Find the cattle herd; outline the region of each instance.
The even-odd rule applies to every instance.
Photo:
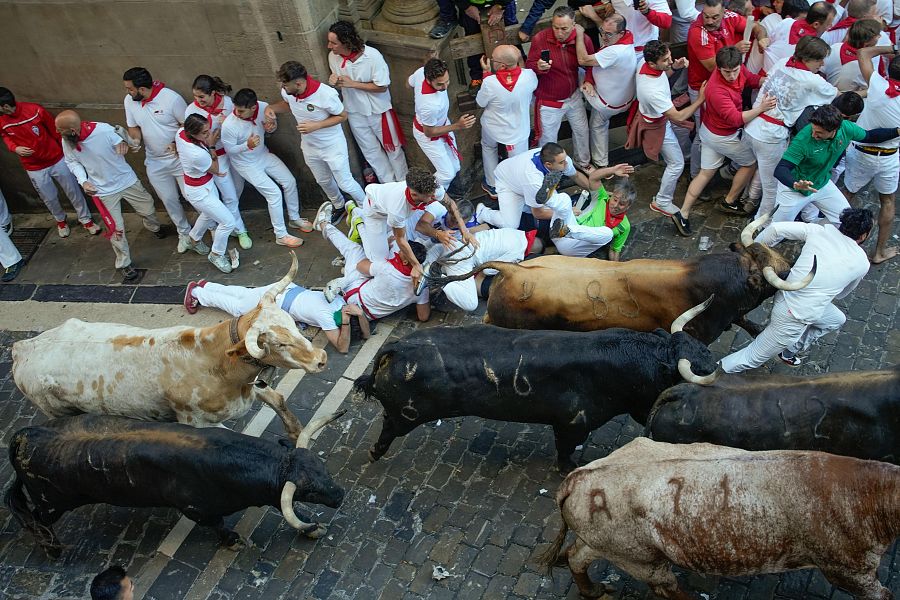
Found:
[[[722,374],[708,345],[733,324],[758,332],[745,315],[787,285],[791,263],[771,248],[753,242],[754,221],[727,252],[678,261],[615,262],[550,256],[519,264],[489,263],[481,267],[499,270],[491,286],[485,325],[423,329],[385,345],[375,358],[372,372],[357,379],[355,388],[384,407],[381,434],[368,453],[371,461],[384,457],[394,439],[434,420],[463,416],[552,425],[559,469],[566,476],[556,495],[563,520],[559,536],[541,559],[549,570],[565,558],[582,595],[595,598],[608,591],[587,577],[589,564],[603,557],[647,584],[662,598],[690,599],[671,571],[673,565],[708,574],[744,575],[818,566],[829,580],[860,598],[891,598],[875,575],[883,553],[900,533],[900,447],[900,370],[825,374],[812,377]],[[290,270],[247,315],[207,328],[140,329],[118,324],[89,325],[75,319],[13,346],[13,375],[18,388],[52,420],[15,432],[8,451],[16,475],[4,498],[12,514],[52,558],[63,549],[51,526],[67,511],[96,502],[131,507],[172,507],[201,525],[215,528],[224,547],[239,548],[243,540],[222,519],[249,506],[274,506],[292,527],[315,539],[326,529],[297,515],[294,501],[339,507],[345,493],[307,446],[313,434],[341,413],[301,424],[269,384],[274,368],[322,371],[328,357],[313,347],[274,300],[297,273],[295,256]],[[645,426],[645,435],[601,459],[577,468],[571,456],[594,429],[624,412]],[[283,420],[289,440],[278,444],[213,426],[246,413],[255,399],[270,405]],[[577,536],[564,552],[569,530]]]

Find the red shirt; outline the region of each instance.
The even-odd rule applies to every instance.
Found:
[[[746,67],[742,66],[738,78],[733,82],[726,81],[716,67],[708,81],[705,93],[706,98],[701,117],[702,122],[711,133],[723,136],[732,135],[744,126],[742,115],[742,92],[745,87],[753,89],[759,87],[760,76],[749,72]]]
[[[538,84],[535,94],[536,98],[543,100],[562,101],[571,96],[579,86],[578,74],[579,68],[575,45],[575,34],[574,29],[568,40],[562,44],[557,41],[550,27],[539,32],[533,36],[525,67],[532,69],[538,77]],[[543,72],[538,69],[537,63],[540,58],[541,50],[550,49],[551,69]],[[591,40],[586,36],[584,40],[587,53],[594,54],[594,48]]]
[[[703,27],[703,14],[699,15],[690,27],[687,40],[688,57],[689,61],[688,72],[688,81],[691,89],[698,90],[704,81],[708,80],[711,74],[700,61],[715,58],[717,51],[723,47],[734,45],[741,40],[747,23],[745,17],[731,11],[725,10],[720,29],[714,31],[710,31]]]
[[[59,162],[63,156],[60,137],[56,130],[53,116],[39,104],[23,102],[17,102],[15,112],[11,115],[0,115],[0,134],[10,151],[14,151],[17,146],[29,147],[35,152],[29,156],[18,156],[25,170],[33,171],[45,169]]]

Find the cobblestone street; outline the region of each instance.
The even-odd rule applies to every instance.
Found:
[[[554,568],[552,579],[542,572],[535,560],[555,538],[561,522],[554,498],[559,482],[551,427],[467,418],[449,419],[423,426],[397,440],[382,460],[370,464],[366,454],[381,429],[380,405],[348,395],[353,378],[371,369],[371,359],[385,340],[401,337],[419,327],[480,323],[483,301],[478,315],[438,311],[427,324],[417,324],[411,311],[380,322],[376,336],[367,342],[355,341],[348,356],[329,351],[328,369],[293,381],[288,405],[305,424],[322,404],[348,409],[346,415],[322,431],[311,446],[347,494],[339,510],[311,506],[315,518],[329,527],[326,536],[314,542],[289,527],[276,509],[251,509],[225,520],[249,540],[248,547],[238,552],[218,548],[215,532],[186,522],[175,511],[88,506],[67,513],[54,528],[67,549],[58,560],[49,560],[4,508],[0,508],[0,598],[47,600],[86,598],[91,577],[111,563],[123,564],[137,580],[136,598],[214,600],[302,598],[377,599],[579,598],[567,568]],[[838,305],[849,317],[841,331],[821,339],[798,371],[773,361],[759,371],[796,374],[889,368],[899,359],[900,260],[872,267],[862,285]],[[680,258],[696,254],[699,236],[710,236],[713,252],[726,252],[746,221],[717,213],[710,203],[700,204],[692,216],[693,238],[675,237],[671,222],[647,210],[648,191],[658,180],[658,166],[639,171],[639,204],[632,213],[633,232],[623,258]],[[832,587],[817,569],[733,579],[677,572],[685,586],[708,600],[845,599],[851,596]],[[0,445],[5,453],[12,434],[23,426],[47,420],[15,387],[11,374],[10,344],[36,332],[11,331],[0,333]],[[603,457],[640,434],[643,427],[623,414],[595,431],[574,459],[581,464]],[[592,579],[611,583],[620,599],[653,598],[646,587],[605,562],[593,565]],[[878,577],[896,594],[900,594],[900,558],[895,544],[885,556]],[[304,265],[329,264],[334,253],[310,233],[301,254]],[[710,347],[718,358],[750,341],[748,333],[732,327]],[[321,286],[335,270],[315,267],[296,280]],[[182,286],[189,275],[164,269],[153,285]],[[283,257],[256,276],[255,284],[272,281],[283,273]],[[246,417],[227,425],[236,431],[263,421],[256,406]],[[273,439],[284,435],[278,417],[270,420],[261,435]],[[6,458],[0,461],[0,481],[7,485],[14,473]],[[766,321],[771,300],[749,315],[756,322]],[[29,269],[38,268],[42,252],[61,252],[57,239],[51,248],[40,248]],[[449,571],[449,577],[436,581],[432,572],[437,565]],[[179,295],[174,296],[172,310],[181,311]],[[324,345],[324,335],[318,334],[313,343]],[[16,310],[10,302],[2,310]]]

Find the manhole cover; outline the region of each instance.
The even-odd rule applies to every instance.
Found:
[[[12,241],[24,259],[28,261],[33,255],[48,232],[50,228],[23,228],[15,227],[10,237]]]

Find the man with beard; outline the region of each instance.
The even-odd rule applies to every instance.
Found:
[[[102,217],[107,230],[104,234],[110,240],[116,255],[115,267],[122,270],[123,282],[133,282],[139,275],[132,265],[129,247],[125,234],[121,205],[123,198],[142,218],[144,227],[155,234],[162,228],[154,212],[153,199],[140,183],[135,173],[123,158],[129,147],[109,124],[94,122],[83,122],[76,111],[64,110],[55,119],[56,130],[63,138],[63,151],[67,165],[85,192],[92,197]]]

